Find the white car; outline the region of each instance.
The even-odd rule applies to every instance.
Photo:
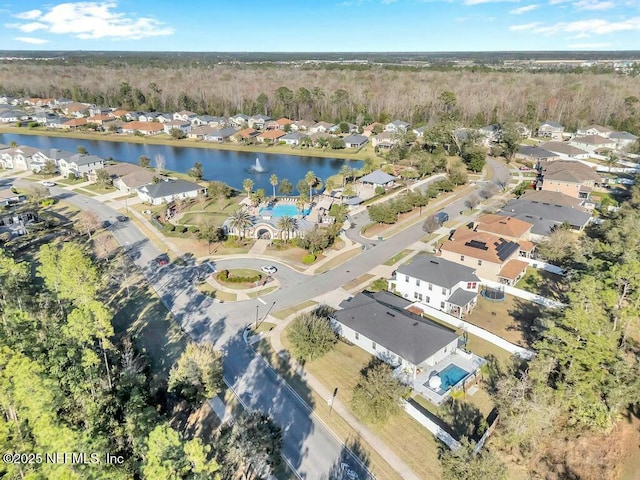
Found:
[[[52,187],[56,186],[56,183],[51,181],[45,181],[41,182],[41,184],[46,187]]]
[[[269,274],[267,275],[272,275],[277,272],[277,268],[275,266],[271,265],[266,265],[261,267],[262,272]]]

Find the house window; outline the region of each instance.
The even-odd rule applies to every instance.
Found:
[[[418,299],[418,292],[414,292],[414,299]]]
[[[432,284],[428,284],[428,290],[431,291],[432,291],[433,287],[433,286]]]
[[[407,276],[409,275],[405,276],[405,282],[408,283],[409,283],[409,276]]]
[[[462,254],[460,257],[460,261],[464,261],[465,258]]]
[[[428,295],[426,298],[426,303],[429,304],[430,302],[430,298]]]
[[[376,350],[377,345],[376,344],[375,342],[372,342],[372,349],[375,350]]]
[[[355,332],[355,340],[359,340],[359,333],[357,332]]]
[[[443,301],[441,301],[440,306],[441,309],[444,309],[445,307],[445,302]]]
[[[418,279],[416,279],[416,286],[420,286],[420,280]]]
[[[419,301],[422,301],[423,299],[423,294],[419,293],[421,294],[418,294]]]
[[[447,290],[446,288],[442,288],[442,293],[443,295],[447,295]]]
[[[482,264],[482,260],[478,260],[477,262],[478,266],[481,266]]]

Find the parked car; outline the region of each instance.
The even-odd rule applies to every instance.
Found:
[[[111,222],[108,220],[104,220],[102,223],[102,227],[105,228],[109,228],[111,226]]]
[[[118,221],[123,222],[125,222],[129,220],[128,216],[120,215],[116,217]]]
[[[265,265],[261,267],[261,270],[269,275],[272,275],[277,272],[277,268],[275,266],[271,265]]]
[[[443,211],[439,211],[441,212],[438,212],[433,215],[434,219],[436,219],[440,225],[444,224],[445,222],[449,220],[449,214]]]
[[[41,182],[41,184],[46,187],[52,187],[56,186],[56,183],[51,181],[45,181]]]
[[[161,256],[156,257],[155,262],[158,266],[163,266],[168,264],[169,263],[169,259],[168,255],[164,254],[159,255]]]

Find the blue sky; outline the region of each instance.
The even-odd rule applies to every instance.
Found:
[[[173,51],[483,51],[510,50],[640,50],[640,0],[278,0],[272,1],[244,0],[236,1],[210,0],[173,1],[161,0],[130,0],[67,2],[24,0],[20,2],[0,4],[2,49]]]

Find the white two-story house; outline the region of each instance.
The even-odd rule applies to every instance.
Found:
[[[474,269],[442,258],[428,255],[418,255],[408,264],[399,267],[394,278],[389,281],[389,288],[408,300],[420,303],[460,318],[471,311],[476,304],[480,280],[476,275]]]

